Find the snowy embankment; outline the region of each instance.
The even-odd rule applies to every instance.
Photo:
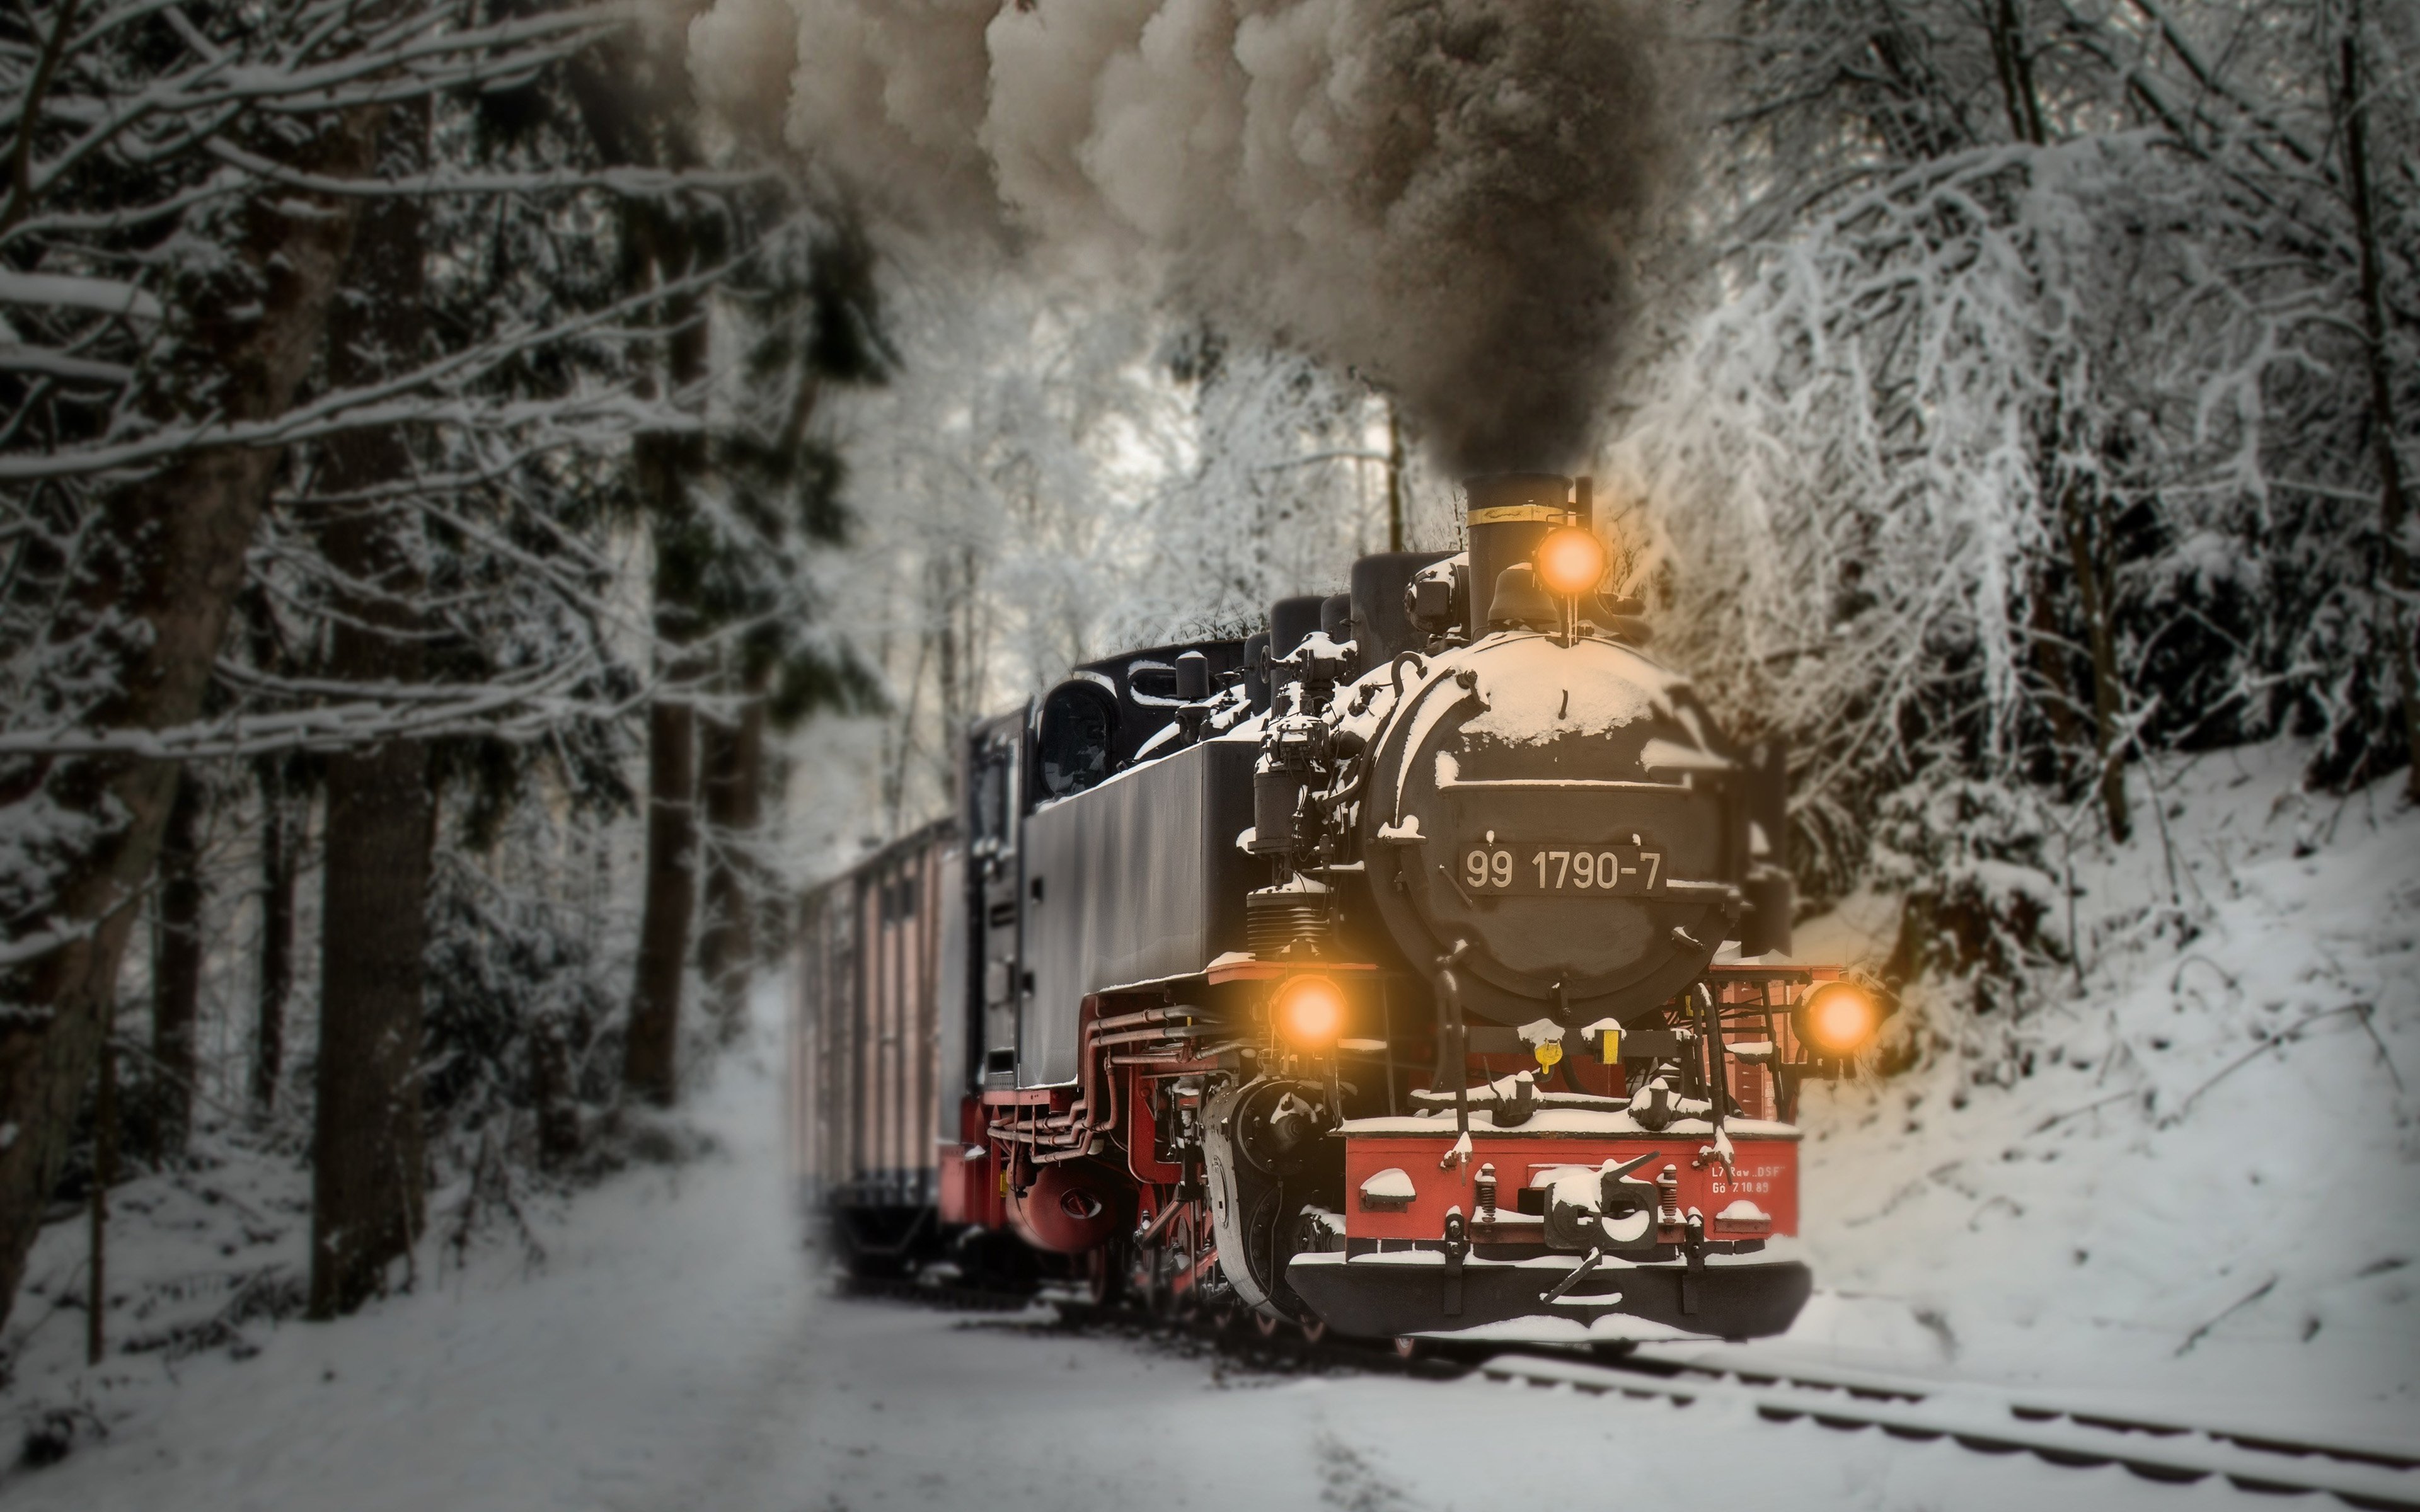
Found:
[[[8,1416],[34,1431],[65,1412],[75,1441],[65,1461],[39,1470],[21,1462],[0,1478],[0,1500],[30,1508],[397,1508],[670,1506],[788,1361],[810,1293],[782,1164],[778,1098],[768,1041],[732,1056],[687,1119],[706,1147],[685,1164],[627,1170],[557,1211],[531,1214],[534,1246],[492,1229],[458,1260],[439,1237],[421,1247],[418,1294],[393,1298],[336,1324],[229,1319],[228,1273],[299,1278],[307,1257],[307,1177],[236,1165],[181,1181],[136,1182],[119,1197],[114,1238],[112,1335],[142,1350],[83,1367],[84,1315],[29,1296],[11,1325]],[[81,1287],[85,1225],[54,1224],[37,1248],[33,1275],[55,1294]],[[163,1317],[181,1319],[188,1333],[215,1317],[220,1343],[195,1353],[160,1347]],[[431,1203],[442,1233],[447,1203]]]
[[[427,1246],[418,1290],[334,1326],[242,1319],[226,1276],[299,1274],[304,1232],[299,1179],[260,1162],[121,1194],[113,1337],[157,1340],[180,1320],[191,1352],[155,1348],[82,1367],[82,1315],[56,1303],[75,1286],[82,1224],[49,1229],[9,1335],[12,1373],[0,1410],[27,1427],[63,1410],[82,1425],[63,1463],[7,1471],[0,1496],[25,1508],[632,1508],[1103,1507],[1147,1504],[1474,1508],[1533,1493],[1828,1506],[2236,1506],[2247,1500],[2219,1484],[2186,1488],[1806,1425],[1775,1426],[1715,1400],[1686,1409],[1466,1381],[1261,1377],[1144,1342],[1056,1335],[1033,1319],[965,1321],[919,1308],[834,1301],[799,1251],[781,1156],[774,1047],[763,1039],[722,1064],[690,1117],[715,1147],[685,1165],[634,1168],[532,1224],[544,1257],[492,1233],[458,1262]],[[1954,1054],[1886,1083],[1809,1092],[1808,1243],[1823,1288],[1793,1335],[1749,1348],[2122,1398],[2136,1405],[2420,1443],[2412,1284],[2420,1257],[2420,1152],[2402,1080],[2420,1072],[2420,823],[2383,790],[2340,804],[2292,795],[2290,751],[2209,757],[2176,779],[2167,849],[2153,833],[2113,863],[2078,867],[2084,990],[1993,1033],[2034,1062],[2006,1087],[1976,1085]],[[1856,948],[1855,908],[1807,932],[1802,949]],[[1156,1438],[1191,1466],[1175,1486],[1138,1448]]]
[[[1805,1203],[1821,1293],[1789,1343],[1810,1354],[2157,1400],[2183,1412],[2420,1442],[2420,814],[2402,808],[2397,779],[2344,800],[2297,792],[2298,750],[2273,747],[2212,754],[2175,772],[2163,793],[2164,814],[2116,857],[2076,858],[2078,974],[2021,1023],[1963,1029],[2030,1070],[2004,1086],[1975,1083],[1966,1059],[1947,1054],[1889,1082],[1809,1093]],[[1861,951],[1851,907],[1799,941],[1802,950]]]

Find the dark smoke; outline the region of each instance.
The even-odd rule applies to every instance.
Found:
[[[1442,464],[1458,471],[1565,466],[1583,455],[1602,409],[1631,298],[1627,269],[1672,156],[1657,56],[1656,7],[1637,0],[723,0],[691,27],[692,62],[707,98],[737,119],[782,112],[790,143],[911,224],[1002,224],[1042,251],[1119,277],[1147,268],[1186,313],[1357,369],[1395,393]]]

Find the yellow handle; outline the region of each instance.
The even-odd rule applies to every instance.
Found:
[[[1543,522],[1557,523],[1563,521],[1569,512],[1565,508],[1535,504],[1487,507],[1469,511],[1468,523],[1472,526],[1503,523]]]

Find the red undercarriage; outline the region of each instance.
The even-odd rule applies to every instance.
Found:
[[[1179,1130],[1198,1131],[1206,1073],[1236,1071],[1238,1050],[1268,1056],[1264,1037],[1234,1030],[1240,1002],[1264,1024],[1270,987],[1300,967],[1244,960],[1184,980],[1085,999],[1078,1078],[1072,1086],[989,1090],[962,1102],[954,1145],[944,1145],[938,1189],[943,1222],[1012,1231],[1034,1248],[1065,1256],[1106,1255],[1124,1237],[1131,1254],[1151,1256],[1149,1285],[1179,1298],[1202,1284],[1219,1263],[1199,1165],[1188,1171]],[[1722,1006],[1728,1082],[1744,1117],[1730,1129],[1729,1163],[1699,1134],[1592,1134],[1541,1119],[1539,1129],[1488,1130],[1456,1169],[1452,1115],[1425,1129],[1345,1130],[1343,1188],[1350,1193],[1389,1168],[1412,1174],[1413,1194],[1402,1206],[1347,1203],[1344,1232],[1352,1241],[1431,1242],[1445,1231],[1449,1208],[1476,1216],[1472,1240],[1521,1240],[1537,1232],[1517,1194],[1561,1170],[1657,1155],[1649,1174],[1669,1165],[1673,1208],[1707,1214],[1709,1238],[1741,1241],[1795,1234],[1798,1222],[1796,1134],[1778,1123],[1795,1103],[1781,1067],[1798,1059],[1788,1007],[1807,985],[1838,975],[1827,969],[1715,966],[1706,976]],[[1423,1011],[1420,1025],[1349,1025],[1336,1068],[1346,1081],[1404,1090],[1430,1080],[1435,1035]],[[1575,1055],[1560,1067],[1562,1084],[1600,1097],[1626,1096],[1623,1066]],[[1538,1065],[1526,1055],[1472,1054],[1466,1070],[1474,1087]],[[1321,963],[1321,974],[1376,984],[1375,966]],[[1474,1182],[1492,1175],[1499,1205],[1492,1213],[1478,1202]],[[1382,1040],[1353,1038],[1366,1028],[1393,1030]],[[1295,1073],[1329,1074],[1326,1060]],[[1221,1011],[1179,1005],[1218,1001]]]

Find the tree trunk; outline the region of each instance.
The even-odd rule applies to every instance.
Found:
[[[666,1107],[675,1101],[679,1003],[694,904],[697,838],[693,716],[689,703],[659,698],[649,710],[649,778],[645,892],[634,995],[626,1034],[624,1081],[628,1091]]]
[[[408,1255],[423,1228],[422,1135],[418,1070],[426,898],[433,825],[424,745],[396,740],[367,752],[332,759],[328,772],[328,836],[323,878],[321,995],[314,1129],[311,1317],[322,1319],[350,1311],[384,1289],[390,1263]]]
[[[1388,550],[1393,553],[1406,550],[1405,486],[1406,447],[1399,410],[1390,397],[1387,402],[1388,420],[1387,489],[1388,522]]]
[[[535,1112],[540,1165],[549,1170],[559,1170],[580,1153],[582,1134],[576,1092],[572,1083],[570,1053],[560,1016],[550,1013],[540,1015],[532,1025],[530,1090]]]
[[[646,875],[639,958],[625,1041],[625,1089],[662,1107],[675,1101],[679,1007],[695,909],[699,841],[695,717],[685,694],[677,691],[655,701],[649,710],[649,768]],[[654,624],[665,679],[679,685],[705,671],[679,649],[694,636],[693,602],[710,544],[702,538],[689,492],[706,464],[702,437],[675,433],[645,436],[634,447],[634,461],[652,514]],[[664,392],[685,395],[706,377],[707,339],[703,304],[693,294],[668,301]],[[692,257],[689,239],[669,211],[649,208],[635,212],[629,227],[639,265],[659,280],[683,275]]]
[[[23,937],[11,942],[14,963],[0,991],[15,1011],[0,1020],[0,1119],[19,1134],[0,1148],[0,1323],[5,1321],[63,1159],[73,1117],[95,1063],[139,894],[154,865],[178,776],[176,764],[151,758],[60,761],[38,776],[50,800],[70,813],[117,818],[64,862],[45,910],[58,935],[44,950]],[[228,623],[277,454],[273,448],[199,448],[109,501],[101,536],[117,546],[94,562],[74,611],[60,615],[59,640],[78,639],[107,614],[136,620],[144,633],[114,640],[117,691],[94,713],[95,728],[164,730],[194,719]],[[231,262],[259,295],[242,316],[206,302],[178,301],[192,323],[176,366],[210,377],[210,404],[228,421],[269,419],[286,410],[321,340],[329,304],[350,243],[359,201],[290,190],[249,203]],[[359,177],[369,165],[381,110],[365,107],[334,119],[296,162],[328,177]]]
[[[644,909],[631,1004],[626,1026],[623,1080],[625,1091],[663,1106],[675,1100],[680,995],[696,904],[698,834],[694,716],[682,693],[656,699],[649,709],[648,814]],[[679,69],[660,67],[631,37],[587,52],[566,73],[572,97],[600,157],[608,163],[686,169],[697,161]],[[688,492],[706,463],[702,437],[678,433],[644,435],[633,448],[639,490],[649,507],[655,550],[653,603],[659,671],[675,686],[701,673],[680,649],[694,638],[693,607],[709,543],[700,537]],[[696,244],[675,205],[643,202],[625,209],[623,276],[633,292],[684,276],[693,265]],[[661,393],[686,399],[706,377],[707,337],[704,303],[692,293],[664,301],[666,334]]]
[[[2014,138],[2038,147],[2047,139],[2016,0],[1995,0],[1988,21],[1992,48]]]
[[[2131,820],[2124,780],[2125,750],[2121,729],[2122,702],[2116,655],[2109,581],[2099,557],[2109,550],[2106,518],[2097,508],[2078,499],[2084,485],[2071,483],[2063,490],[2061,505],[2074,571],[2087,627],[2094,696],[2094,733],[2102,802],[2112,840],[2122,844],[2131,837]]]
[[[752,936],[758,965],[779,969],[788,951],[794,930],[792,900],[776,877],[766,876],[757,889]],[[781,827],[787,814],[783,795],[788,787],[789,766],[780,743],[768,741],[760,748],[758,831],[759,842],[770,854],[778,854],[783,838]],[[770,795],[770,825],[765,805]]]
[[[283,764],[276,758],[265,758],[259,765],[259,782],[263,817],[260,841],[261,919],[256,1026],[248,1097],[256,1119],[272,1114],[284,1067],[285,1013],[292,980],[295,891],[295,858],[302,838],[299,825],[290,832]]]
[[[151,1100],[153,1157],[162,1160],[183,1154],[189,1138],[196,1072],[195,1030],[203,961],[201,925],[204,893],[200,872],[199,832],[204,798],[198,774],[188,769],[181,777],[166,825],[158,869],[159,887],[153,975],[152,1045],[154,1091]]]
[[[322,1320],[351,1310],[386,1288],[391,1263],[409,1257],[424,1225],[423,1156],[419,1072],[427,900],[435,817],[425,743],[394,740],[331,758],[325,778],[328,808],[323,882],[320,1021],[316,1088],[310,1317]],[[342,683],[411,684],[424,675],[417,601],[422,585],[411,516],[395,502],[328,504],[318,532],[325,560],[344,580],[330,630],[328,676]],[[337,386],[370,382],[416,357],[425,331],[423,209],[416,199],[379,200],[366,214],[344,298],[331,322],[330,377]],[[413,459],[398,431],[375,429],[351,433],[329,446],[324,491],[340,499],[409,476]],[[426,158],[427,107],[399,107],[389,119],[381,162],[396,175],[418,173]]]
[[[87,1365],[99,1366],[105,1353],[107,1290],[106,1269],[106,1240],[109,1189],[116,1178],[118,1119],[115,1049],[105,1033],[98,1057],[92,1180],[90,1196],[87,1278]]]
[[[2361,312],[2373,410],[2372,431],[2381,472],[2381,525],[2388,592],[2385,615],[2409,760],[2406,787],[2408,800],[2420,805],[2420,668],[2415,668],[2414,632],[2409,607],[2413,601],[2414,574],[2406,534],[2411,507],[2397,445],[2400,440],[2385,327],[2384,293],[2367,157],[2366,115],[2359,51],[2361,8],[2355,4],[2340,39],[2341,77],[2338,105],[2360,258]]]
[[[2035,671],[2042,689],[2040,702],[2052,728],[2054,775],[2048,779],[2063,784],[2067,776],[2066,760],[2082,744],[2083,727],[2073,704],[2071,645],[2059,635],[2053,612],[2053,586],[2045,572],[2038,574],[2029,607],[2029,627]]]
[[[720,1036],[726,1044],[736,1039],[745,1019],[747,993],[755,959],[753,910],[758,885],[752,852],[760,810],[764,714],[762,698],[752,694],[735,723],[704,718],[699,721],[702,795],[708,838],[704,895],[706,918],[699,949],[701,973],[709,993]]]

